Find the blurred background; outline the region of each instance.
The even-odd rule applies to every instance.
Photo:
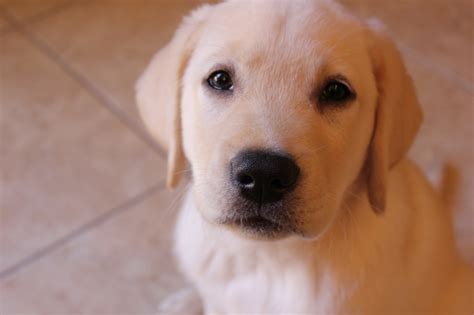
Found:
[[[0,0],[0,190],[0,314],[39,313],[105,313],[124,314],[153,313],[164,296],[184,285],[184,280],[178,274],[170,251],[171,233],[181,192],[167,192],[164,183],[166,159],[163,153],[143,130],[134,102],[134,83],[154,53],[169,40],[183,15],[203,1],[179,0]],[[410,0],[390,1],[368,0],[343,0],[345,4],[362,17],[376,16],[384,21],[403,54],[408,68],[414,78],[425,115],[424,125],[410,154],[431,178],[436,178],[444,162],[450,160],[462,173],[462,186],[455,213],[458,245],[467,259],[474,264],[474,106],[473,102],[474,84],[473,49],[474,8],[472,0]]]

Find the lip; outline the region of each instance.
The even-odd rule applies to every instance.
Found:
[[[284,226],[269,219],[265,218],[261,216],[253,216],[251,217],[246,217],[234,218],[226,221],[225,223],[233,225],[243,229],[247,231],[262,234],[272,234],[286,231]]]

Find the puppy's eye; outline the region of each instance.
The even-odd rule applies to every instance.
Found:
[[[229,73],[223,70],[219,70],[212,73],[211,73],[207,80],[208,83],[211,88],[218,90],[232,90],[233,88],[233,84],[232,79]]]
[[[341,103],[350,99],[353,98],[354,94],[346,84],[342,82],[333,80],[327,83],[323,89],[319,97],[319,101],[322,103]]]

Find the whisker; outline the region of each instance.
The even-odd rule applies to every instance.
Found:
[[[176,207],[177,204],[182,202],[185,194],[188,190],[189,184],[186,184],[182,189],[177,191],[176,195],[166,209],[161,212],[161,219],[167,222],[171,215],[176,215],[177,211],[173,212],[173,210],[177,210]]]

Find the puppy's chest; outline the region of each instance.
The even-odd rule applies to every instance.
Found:
[[[202,228],[201,224],[196,224],[197,217],[192,214],[188,214],[181,217],[178,227],[177,251],[182,267],[187,274],[196,284],[200,291],[206,305],[215,312],[266,313],[310,313],[316,310],[323,311],[332,311],[327,307],[335,305],[334,282],[329,272],[318,273],[313,269],[309,260],[302,257],[293,257],[287,253],[283,253],[281,248],[270,249],[239,243],[239,239],[223,239],[221,235],[216,235],[211,231]]]
[[[202,263],[194,270],[198,285],[204,297],[213,297],[207,301],[216,312],[240,312],[245,313],[266,312],[307,312],[315,309],[317,304],[321,304],[322,300],[318,293],[312,276],[305,265],[300,263],[286,264],[268,260],[268,257],[258,257],[258,254],[240,256],[216,251],[203,258],[194,260]]]
[[[264,264],[250,269],[235,271],[227,281],[217,281],[208,286],[204,282],[204,289],[207,288],[215,294],[220,292],[221,296],[221,301],[226,301],[219,304],[223,311],[237,311],[246,313],[257,312],[307,312],[315,309],[317,297],[316,290],[310,280],[312,278],[301,269],[302,266],[288,266],[288,268],[274,268],[275,266]]]

